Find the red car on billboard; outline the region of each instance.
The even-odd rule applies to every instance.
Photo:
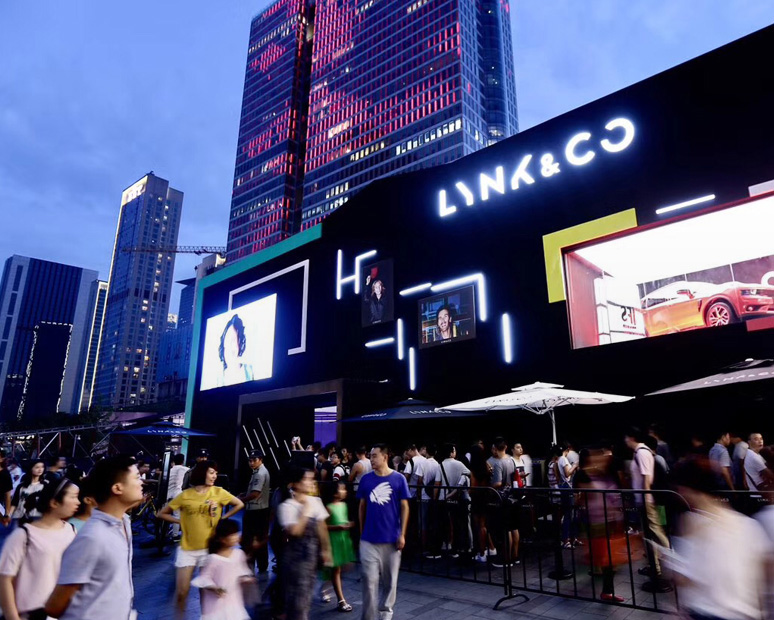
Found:
[[[671,283],[648,294],[641,299],[642,308],[648,337],[698,328],[721,326],[751,318],[774,314],[774,287],[757,284],[730,282],[720,284],[681,281]]]

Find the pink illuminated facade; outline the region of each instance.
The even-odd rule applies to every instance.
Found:
[[[302,198],[303,165],[311,51],[311,27],[313,10],[305,0],[280,0],[254,18],[251,27],[232,196],[227,247],[227,260],[235,261],[280,241],[298,231],[298,206]]]
[[[238,259],[319,222],[369,182],[382,176],[450,162],[517,132],[518,127],[508,0],[317,0],[313,9],[302,1],[280,0],[253,21],[229,234],[229,260]],[[289,37],[268,39],[270,23],[291,24],[293,9],[298,23],[295,67],[310,69],[309,79],[293,79],[304,87],[291,89],[290,71],[285,70],[282,86],[251,77],[251,63],[257,63],[263,73],[291,50]],[[283,103],[259,89],[262,85],[268,94],[288,90],[295,94],[309,88],[305,104]],[[245,115],[254,100],[275,114],[246,123]],[[268,194],[278,175],[285,175],[287,192],[281,197]],[[314,32],[310,58],[302,35],[312,20]],[[280,131],[294,138],[282,143],[274,137]],[[301,131],[306,140],[295,140]]]

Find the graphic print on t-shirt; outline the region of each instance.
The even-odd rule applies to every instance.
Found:
[[[393,492],[392,487],[388,482],[383,482],[375,487],[371,492],[369,496],[370,502],[380,505],[385,505],[390,501]]]

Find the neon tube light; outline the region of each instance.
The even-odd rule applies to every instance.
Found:
[[[337,252],[336,279],[336,299],[339,300],[342,298],[342,285],[350,282],[354,282],[355,295],[360,293],[360,262],[377,254],[377,250],[372,250],[355,257],[355,274],[344,277],[342,276],[343,268],[343,251],[339,249]]]
[[[479,317],[481,321],[486,321],[488,317],[485,288],[485,280],[483,274],[479,273],[458,278],[434,285],[430,288],[432,292],[442,292],[465,284],[476,283],[477,287],[479,308]]]
[[[432,283],[423,283],[403,290],[399,292],[399,296],[408,296],[415,293],[430,289],[432,287]]]
[[[708,195],[697,198],[657,209],[655,213],[659,215],[702,203],[712,201],[717,197],[713,194]]]
[[[409,387],[410,391],[416,391],[416,379],[415,356],[415,350],[412,346],[409,349]]]
[[[361,261],[376,255],[378,251],[372,250],[360,255],[355,258],[355,272],[354,276],[355,284],[355,294],[360,294],[360,265]]]
[[[384,346],[395,343],[395,337],[389,337],[377,340],[366,342],[365,345],[366,348],[374,348]]]
[[[404,358],[404,328],[403,321],[400,317],[397,320],[397,349],[398,359],[402,361]]]
[[[511,318],[508,313],[504,313],[501,318],[502,322],[502,332],[503,352],[503,356],[505,363],[510,364],[513,360],[513,352],[512,333]]]

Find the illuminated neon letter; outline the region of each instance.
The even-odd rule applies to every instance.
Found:
[[[607,138],[601,140],[600,145],[607,151],[613,153],[622,151],[628,147],[633,141],[635,133],[635,129],[634,125],[630,120],[623,118],[618,118],[610,121],[605,125],[605,130],[612,131],[619,128],[624,130],[623,138],[619,142],[615,143],[610,142]]]
[[[457,207],[453,205],[447,205],[447,194],[446,190],[440,190],[439,195],[439,211],[441,218],[452,214],[457,211]]]
[[[587,164],[595,157],[595,153],[593,150],[589,150],[582,155],[578,155],[575,153],[575,149],[580,142],[588,141],[593,135],[589,132],[580,132],[570,139],[565,149],[565,155],[567,162],[575,166],[579,166]]]
[[[495,168],[495,179],[483,173],[480,174],[480,181],[481,197],[482,201],[488,200],[490,188],[495,191],[501,194],[505,194],[505,188],[504,169],[501,165]]]
[[[455,186],[463,195],[466,201],[466,206],[474,206],[474,195],[467,187],[463,182],[456,182]]]
[[[529,154],[523,157],[519,165],[511,178],[511,189],[515,190],[519,189],[519,184],[520,180],[523,181],[527,184],[532,184],[535,182],[533,177],[527,172],[527,168],[533,156]]]

